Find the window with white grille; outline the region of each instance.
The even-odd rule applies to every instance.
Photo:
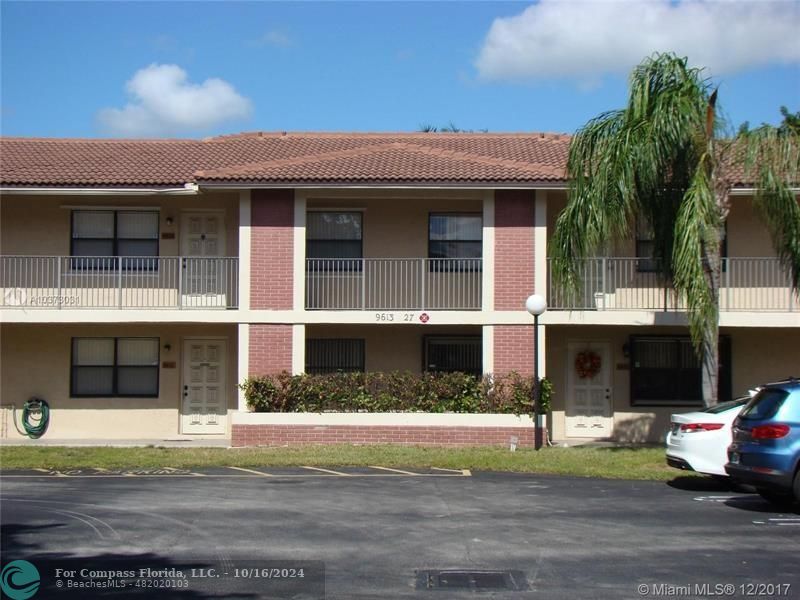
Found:
[[[482,372],[482,336],[425,336],[424,341],[424,370],[431,372],[463,372],[480,376]]]
[[[364,339],[320,338],[306,340],[306,357],[305,372],[312,374],[320,374],[340,372],[363,372],[365,368],[365,343]]]

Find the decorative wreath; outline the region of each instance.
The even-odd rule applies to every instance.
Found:
[[[578,375],[581,379],[594,378],[600,370],[601,366],[601,358],[597,353],[588,350],[579,353],[576,357],[575,364],[575,368]]]

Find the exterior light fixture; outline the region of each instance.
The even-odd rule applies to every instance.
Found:
[[[534,363],[533,402],[535,421],[535,438],[534,442],[535,450],[540,450],[543,444],[542,428],[541,401],[541,388],[538,370],[538,362],[539,350],[538,346],[539,328],[538,318],[546,311],[547,305],[546,300],[542,295],[534,294],[528,297],[525,303],[525,307],[528,313],[534,317]]]

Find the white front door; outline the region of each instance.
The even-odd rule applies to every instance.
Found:
[[[185,434],[224,434],[226,430],[227,400],[226,385],[226,340],[204,340],[186,339],[183,345],[183,374],[181,424],[181,431]]]
[[[214,257],[223,255],[224,243],[224,217],[222,213],[214,212],[205,212],[191,213],[187,212],[182,215],[182,235],[181,243],[183,255],[197,257]]]
[[[604,342],[569,342],[568,346],[567,359],[567,387],[565,432],[567,437],[596,438],[611,437],[613,430],[613,406],[611,372],[611,345]]]
[[[200,213],[183,213],[182,218],[181,245],[182,249],[182,306],[204,307],[225,306],[226,285],[230,278],[229,265],[215,259],[222,256],[225,244],[224,214],[213,212]]]

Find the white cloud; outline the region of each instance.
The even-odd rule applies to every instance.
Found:
[[[516,16],[495,19],[487,35],[476,62],[479,77],[486,80],[574,79],[580,82],[596,82],[598,77],[611,73],[624,73],[654,51],[673,51],[688,58],[693,65],[707,67],[714,76],[773,63],[800,63],[800,3],[793,0],[730,1],[726,0],[630,0],[604,1],[542,0]]]
[[[186,72],[177,65],[153,64],[136,72],[126,84],[126,90],[133,99],[122,108],[105,108],[98,113],[98,120],[105,129],[112,134],[131,137],[162,136],[203,131],[226,121],[247,118],[252,111],[251,102],[246,98],[238,94],[230,84],[220,79],[210,78],[199,84],[191,83]]]

